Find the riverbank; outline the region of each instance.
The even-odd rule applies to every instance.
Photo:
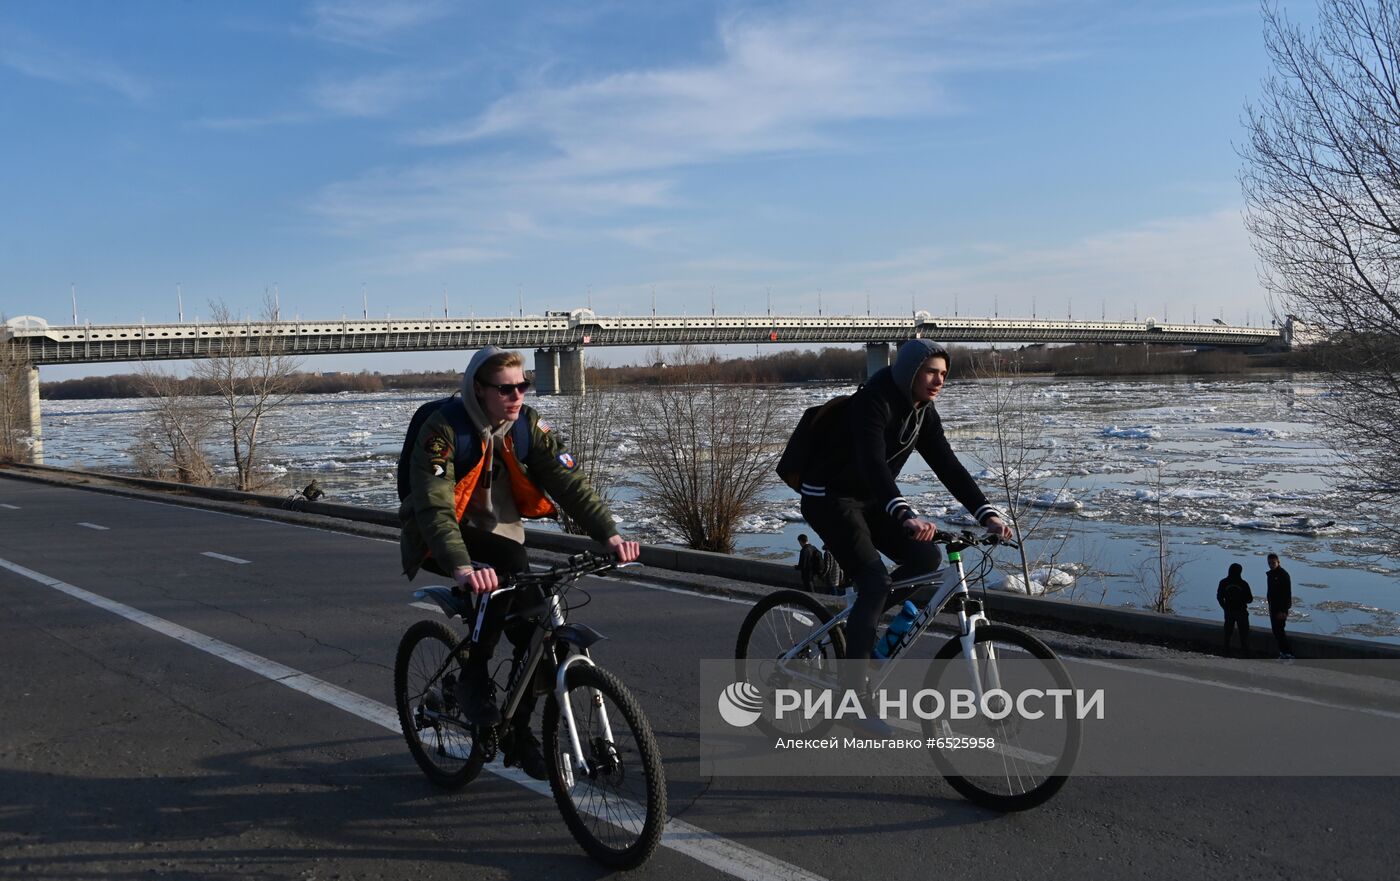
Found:
[[[1157,350],[1139,346],[1080,345],[1051,347],[1033,345],[1014,349],[951,347],[954,379],[1012,374],[1020,376],[1248,376],[1272,372],[1314,369],[1316,359],[1304,352],[1245,353],[1229,351]],[[703,357],[694,350],[658,350],[648,364],[587,367],[590,387],[641,387],[681,383],[770,385],[863,381],[866,366],[864,349],[829,347],[817,351],[788,350],[745,358],[719,359]],[[319,371],[294,374],[294,388],[301,394],[365,393],[401,390],[454,390],[461,381],[457,370],[396,373]],[[41,383],[40,394],[42,400],[72,400],[155,397],[162,393],[142,374],[117,374]],[[193,377],[174,380],[179,394],[191,396],[213,395],[215,389]]]

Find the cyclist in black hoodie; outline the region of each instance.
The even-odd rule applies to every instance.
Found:
[[[900,346],[893,365],[877,372],[848,400],[842,419],[828,421],[830,436],[815,439],[814,454],[801,473],[802,515],[822,538],[843,570],[854,580],[858,596],[846,627],[848,659],[871,658],[879,616],[893,601],[890,588],[892,577],[881,559],[881,552],[897,563],[894,578],[908,577],[934,571],[942,558],[939,546],[930,543],[937,526],[921,516],[900,493],[895,480],[911,453],[916,449],[948,490],[988,531],[1009,539],[1013,533],[1000,512],[992,506],[949,446],[933,402],[945,384],[950,356],[941,345],[918,338]],[[847,679],[846,687],[863,687],[864,682]]]

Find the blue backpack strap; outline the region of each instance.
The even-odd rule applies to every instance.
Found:
[[[480,443],[474,430],[461,397],[455,394],[443,401],[439,412],[445,417],[455,433],[454,471],[459,477],[466,472],[480,455],[479,447]]]
[[[516,421],[512,429],[512,443],[518,461],[523,463],[529,454],[531,447],[532,432],[531,432],[528,412],[523,407],[520,416]]]

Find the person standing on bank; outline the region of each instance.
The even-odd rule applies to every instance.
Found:
[[[482,595],[499,587],[499,577],[528,570],[523,519],[554,516],[556,503],[621,562],[631,562],[639,556],[639,543],[621,538],[606,504],[599,498],[549,425],[523,402],[528,387],[520,354],[489,346],[474,353],[464,373],[460,396],[453,397],[421,425],[409,461],[409,491],[400,508],[402,569],[411,580],[421,569],[453,578],[459,589]],[[468,720],[489,726],[501,721],[487,667],[516,594],[510,592],[491,602],[458,682],[458,699]],[[501,745],[506,766],[518,765],[532,778],[546,780],[546,766],[529,722],[537,695],[529,694],[521,704]],[[534,626],[523,621],[507,630],[518,660],[527,648]]]
[[[810,543],[806,534],[799,534],[798,541],[800,548],[798,562],[795,567],[799,572],[804,590],[810,593],[814,591],[821,568],[821,553]]]
[[[801,512],[854,584],[858,595],[847,623],[847,657],[853,661],[843,666],[843,688],[857,690],[865,701],[871,700],[860,660],[871,658],[879,617],[888,606],[907,597],[891,595],[891,580],[935,571],[941,560],[942,550],[932,542],[938,527],[920,514],[901,494],[895,478],[916,449],[945,486],[989,532],[1008,539],[1013,533],[998,510],[993,508],[948,443],[933,402],[945,386],[950,358],[946,349],[930,340],[916,339],[901,344],[893,364],[876,372],[847,402],[842,420],[817,444],[801,475]],[[860,726],[882,736],[890,730],[883,720],[867,711],[871,724]],[[881,553],[897,563],[895,573],[887,572]]]
[[[1270,552],[1267,556],[1267,599],[1271,624],[1278,650],[1278,659],[1292,659],[1291,646],[1285,631],[1289,611],[1292,604],[1291,575],[1281,566],[1278,554]]]
[[[1227,577],[1219,582],[1217,592],[1217,600],[1224,612],[1224,653],[1229,656],[1232,632],[1238,628],[1242,657],[1249,657],[1248,639],[1248,606],[1255,600],[1249,585],[1242,577],[1243,567],[1238,563],[1232,563],[1229,568]]]

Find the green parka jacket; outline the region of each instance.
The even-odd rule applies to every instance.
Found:
[[[466,473],[479,466],[485,448],[467,452],[459,459],[456,452],[457,432],[440,411],[429,416],[420,430],[409,461],[410,494],[404,498],[399,511],[403,571],[411,580],[421,568],[448,576],[457,567],[472,564],[461,535],[456,484],[471,473],[457,474],[458,467]],[[512,478],[523,478],[528,485],[520,488],[513,482],[518,500],[522,490],[542,491],[584,528],[590,536],[602,543],[618,533],[612,516],[558,438],[534,409],[523,405],[518,420],[527,421],[529,444],[522,457],[519,443],[513,446]],[[521,437],[519,428],[507,436]],[[522,512],[530,506],[521,503]]]

